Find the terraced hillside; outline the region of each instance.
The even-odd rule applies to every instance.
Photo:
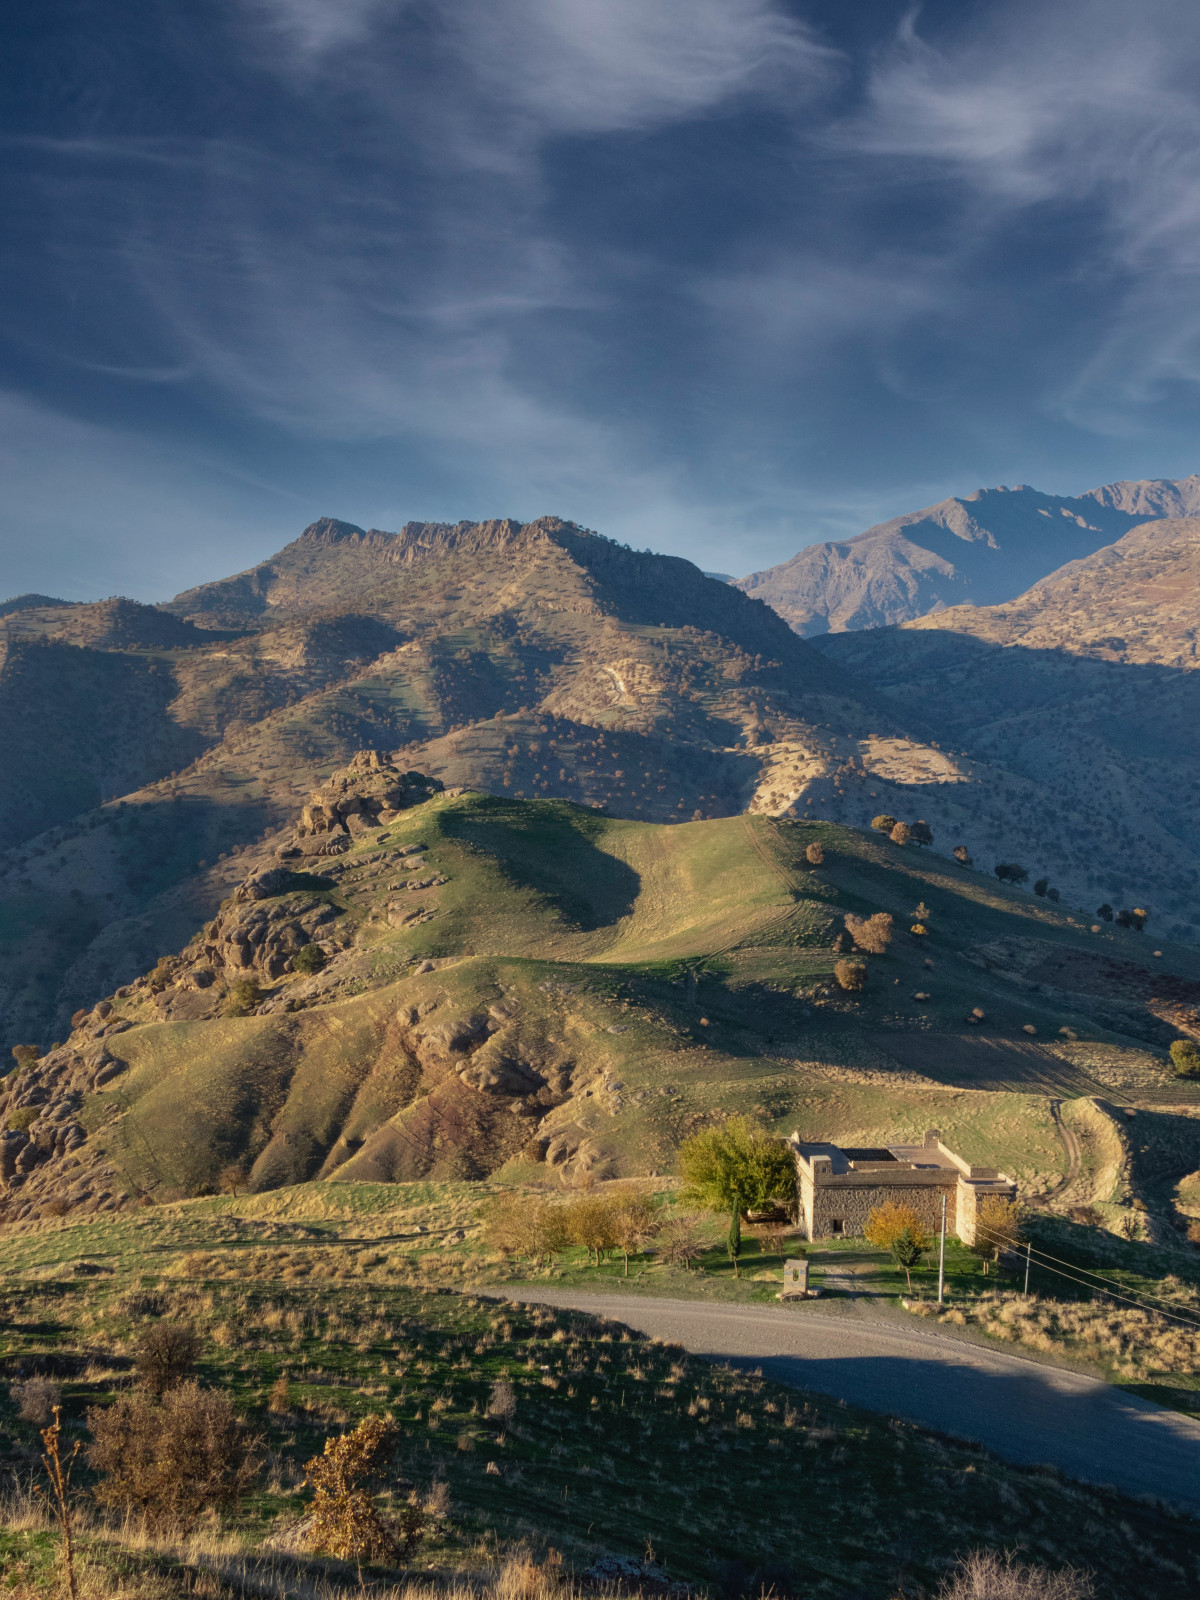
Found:
[[[716,1116],[746,1110],[772,1127],[870,1144],[937,1126],[973,1159],[1004,1165],[1048,1199],[1077,1175],[1056,1105],[1094,1099],[1107,1127],[1114,1103],[1149,1104],[1176,1094],[1164,1048],[1180,1031],[1200,1031],[1200,961],[1181,948],[1154,959],[1132,933],[1093,934],[1065,911],[938,858],[835,825],[742,816],[666,826],[613,817],[566,801],[522,801],[469,792],[430,793],[428,782],[368,752],[315,796],[297,825],[265,843],[240,887],[178,954],[75,1018],[70,1039],[4,1081],[0,1159],[9,1217],[122,1206],[132,1198],[192,1195],[225,1184],[261,1190],[319,1178],[382,1180],[547,1175],[554,1181],[671,1170],[678,1141]],[[846,992],[833,978],[847,916],[892,915],[895,933],[886,954],[864,955],[865,988]],[[1182,1139],[1155,1178],[1153,1214],[1165,1235],[1177,1221],[1171,1185],[1200,1167],[1199,1125],[1178,1109],[1162,1115]],[[1095,1199],[1120,1211],[1136,1196],[1125,1160]]]

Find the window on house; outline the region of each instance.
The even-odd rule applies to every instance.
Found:
[[[837,1218],[833,1218],[830,1223],[832,1235],[843,1235],[844,1231],[844,1224],[843,1219]]]

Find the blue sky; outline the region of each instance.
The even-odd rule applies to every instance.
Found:
[[[874,0],[218,0],[71,0],[9,9],[0,69],[4,247],[0,255],[0,591],[157,598],[260,560],[321,514],[392,529],[406,520],[557,513],[625,540],[740,574],[785,558],[801,546],[984,484],[1027,482],[1065,494],[1120,477],[1181,476],[1200,469],[1200,8],[1181,0],[891,3]]]

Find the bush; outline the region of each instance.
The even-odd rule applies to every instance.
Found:
[[[973,858],[965,845],[959,844],[954,847],[952,853],[955,860],[965,867],[973,867]]]
[[[1118,911],[1115,918],[1116,924],[1124,928],[1131,928],[1139,932],[1143,931],[1144,925],[1149,915],[1143,908],[1131,908]]]
[[[823,865],[825,858],[825,852],[820,842],[813,841],[806,848],[805,854],[808,864],[815,866]]]
[[[17,1070],[30,1065],[39,1059],[39,1052],[36,1046],[29,1044],[12,1046],[11,1053],[17,1065]]]
[[[705,1246],[699,1236],[696,1221],[688,1216],[674,1218],[664,1223],[660,1230],[658,1240],[658,1258],[668,1265],[682,1267],[690,1271],[694,1265],[705,1254]]]
[[[1170,1057],[1176,1076],[1189,1079],[1200,1077],[1200,1045],[1189,1039],[1175,1039],[1170,1046]]]
[[[871,828],[882,833],[890,835],[897,824],[897,819],[887,814],[882,814],[872,819]]]
[[[327,963],[327,957],[319,945],[315,943],[308,943],[292,959],[292,968],[294,972],[307,975],[311,975],[321,971]]]
[[[1112,922],[1114,917],[1114,910],[1110,903],[1103,903],[1097,910],[1096,915],[1104,921],[1108,922]]]
[[[886,913],[877,913],[866,919],[860,918],[851,913],[845,916],[846,929],[859,949],[871,954],[881,955],[885,954],[893,936],[893,917]]]
[[[244,979],[235,981],[228,991],[223,1009],[226,1016],[233,1017],[241,1017],[251,1015],[264,998],[263,992],[253,980]]]
[[[1044,877],[1035,881],[1033,887],[1033,891],[1036,896],[1042,897],[1046,897],[1049,887],[1049,880]]]
[[[590,1261],[593,1256],[598,1267],[604,1253],[617,1245],[615,1210],[610,1201],[599,1195],[583,1194],[564,1208],[564,1218],[567,1236],[571,1243],[585,1247]]]
[[[570,1241],[567,1223],[567,1206],[548,1202],[543,1196],[510,1196],[496,1200],[484,1219],[486,1241],[506,1255],[543,1262],[560,1252]]]
[[[865,988],[867,975],[865,964],[859,961],[843,959],[835,963],[834,972],[835,979],[842,990],[849,992],[859,991]]]
[[[899,820],[890,832],[889,837],[893,843],[903,846],[908,844],[912,837],[911,828],[904,822]]]
[[[987,1196],[979,1203],[976,1214],[976,1239],[970,1247],[979,1256],[994,1256],[997,1260],[1002,1249],[1016,1249],[1023,1241],[1022,1227],[1023,1215],[1018,1202],[1006,1200],[997,1195]]]
[[[34,1106],[25,1106],[15,1110],[7,1117],[7,1126],[9,1130],[19,1132],[26,1132],[38,1118],[41,1108]]]
[[[347,1561],[387,1560],[410,1553],[426,1530],[431,1518],[413,1495],[395,1521],[384,1521],[367,1485],[393,1447],[396,1435],[390,1424],[380,1416],[368,1416],[350,1433],[326,1441],[323,1454],[307,1461],[305,1485],[314,1490],[309,1519],[308,1540],[311,1547]]]
[[[912,841],[920,846],[925,847],[932,845],[934,837],[933,833],[928,823],[921,818],[910,825],[910,834]]]
[[[612,1235],[615,1247],[621,1251],[624,1259],[624,1276],[628,1276],[630,1255],[641,1251],[659,1231],[658,1210],[651,1196],[628,1191],[610,1201]]]
[[[502,1379],[492,1385],[485,1411],[485,1415],[490,1419],[506,1423],[512,1421],[517,1411],[517,1398],[516,1391],[510,1380]]]
[[[201,1350],[200,1338],[190,1323],[182,1322],[160,1321],[148,1328],[140,1340],[137,1355],[137,1370],[139,1378],[154,1395],[160,1396],[179,1385],[192,1372]]]
[[[190,1383],[168,1391],[159,1402],[142,1392],[121,1396],[107,1408],[90,1408],[86,1419],[94,1440],[87,1454],[88,1463],[101,1475],[94,1496],[103,1505],[141,1513],[153,1526],[190,1526],[203,1511],[229,1508],[247,1491],[259,1467],[254,1444],[227,1397]]]
[[[44,1377],[35,1376],[13,1383],[10,1389],[10,1397],[17,1410],[18,1419],[41,1428],[49,1426],[53,1419],[54,1408],[61,1404],[61,1390],[59,1385]]]
[[[1096,1591],[1089,1577],[1073,1568],[1062,1569],[1056,1572],[1043,1567],[1018,1564],[1009,1551],[1002,1555],[990,1550],[974,1552],[960,1560],[951,1578],[946,1581],[939,1593],[940,1600],[1090,1600]]]

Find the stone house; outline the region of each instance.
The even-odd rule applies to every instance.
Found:
[[[795,1132],[788,1141],[796,1163],[801,1228],[808,1240],[841,1236],[862,1236],[870,1211],[890,1201],[909,1205],[930,1233],[940,1229],[942,1195],[947,1199],[947,1229],[969,1245],[975,1240],[977,1208],[986,1196],[1015,1200],[1016,1184],[1010,1177],[994,1169],[974,1166],[942,1144],[939,1130],[927,1130],[922,1144],[871,1148],[842,1148],[830,1142],[803,1142]]]

